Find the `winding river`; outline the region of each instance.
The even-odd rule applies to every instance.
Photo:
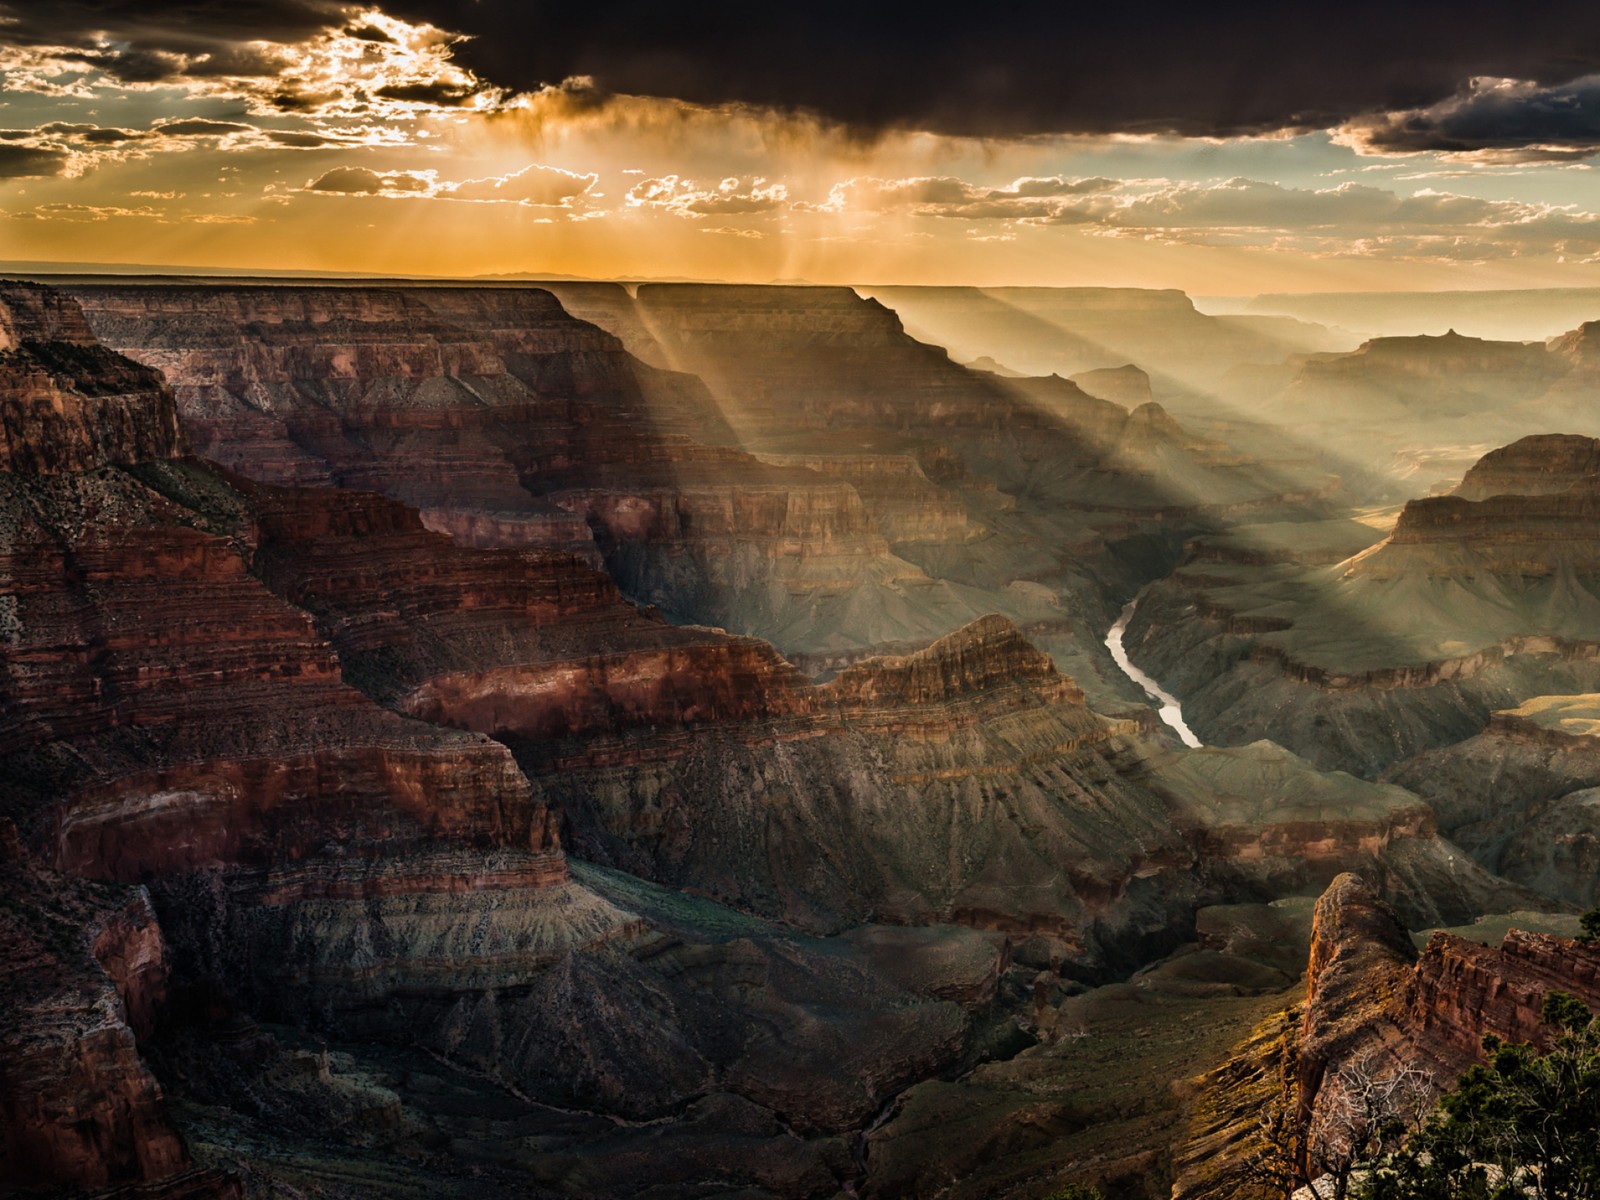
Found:
[[[1159,683],[1132,663],[1127,654],[1124,644],[1125,632],[1141,598],[1137,596],[1122,609],[1118,619],[1108,633],[1105,643],[1118,667],[1149,696],[1159,704],[1159,717],[1174,730],[1185,746],[1196,748],[1204,745],[1185,722],[1178,699],[1163,689]]]

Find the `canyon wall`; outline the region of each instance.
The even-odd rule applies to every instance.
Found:
[[[1493,713],[1538,695],[1586,693],[1599,686],[1600,562],[1595,551],[1594,476],[1582,473],[1596,443],[1590,438],[1540,435],[1486,456],[1462,484],[1466,494],[1492,493],[1481,500],[1446,495],[1407,502],[1387,539],[1330,567],[1304,555],[1224,561],[1201,551],[1147,596],[1129,629],[1127,644],[1132,658],[1184,698],[1186,716],[1202,736],[1225,743],[1267,736],[1325,765],[1374,775],[1403,758],[1474,735]]]
[[[1338,877],[1317,902],[1310,945],[1305,1004],[1265,1025],[1223,1065],[1205,1076],[1173,1196],[1178,1200],[1270,1194],[1248,1168],[1249,1159],[1266,1151],[1259,1137],[1261,1108],[1287,1102],[1304,1123],[1338,1102],[1343,1069],[1359,1061],[1380,1077],[1408,1067],[1428,1074],[1439,1092],[1451,1086],[1459,1073],[1481,1058],[1481,1038],[1491,1033],[1505,1041],[1545,1043],[1556,1033],[1539,1018],[1545,995],[1557,989],[1576,996],[1592,1009],[1600,1009],[1600,949],[1574,940],[1512,928],[1496,946],[1437,930],[1419,951],[1395,913],[1355,874]],[[1256,1097],[1251,1105],[1234,1103],[1241,1091]]]

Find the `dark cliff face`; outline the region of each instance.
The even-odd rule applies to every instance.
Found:
[[[1544,1042],[1556,1032],[1539,1019],[1544,996],[1553,989],[1569,992],[1594,1009],[1600,1006],[1600,949],[1568,938],[1510,928],[1499,945],[1490,945],[1437,930],[1419,953],[1394,911],[1356,874],[1337,877],[1316,903],[1302,1009],[1286,1011],[1236,1048],[1230,1060],[1206,1077],[1186,1150],[1179,1153],[1187,1166],[1173,1194],[1183,1200],[1251,1194],[1244,1160],[1255,1151],[1261,1109],[1235,1103],[1234,1089],[1252,1090],[1259,1106],[1296,1095],[1301,1119],[1309,1121],[1339,1104],[1343,1069],[1359,1061],[1381,1075],[1409,1067],[1431,1076],[1434,1091],[1446,1090],[1464,1068],[1480,1060],[1485,1033],[1513,1042]]]
[[[1600,950],[1570,939],[1512,929],[1499,946],[1487,946],[1447,932],[1435,932],[1419,955],[1396,917],[1355,876],[1345,876],[1319,900],[1308,977],[1307,1002],[1300,1037],[1300,1073],[1304,1106],[1326,1105],[1334,1099],[1322,1086],[1340,1066],[1370,1052],[1385,1061],[1431,1069],[1441,1089],[1480,1055],[1481,1038],[1489,1032],[1507,1041],[1543,1040],[1553,1032],[1538,1016],[1547,991],[1567,990],[1593,1008],[1600,1005]]]
[[[162,1091],[140,1057],[135,1038],[151,1035],[166,1003],[169,956],[148,897],[142,890],[105,887],[43,868],[24,851],[10,822],[0,822],[0,995],[5,1014],[0,1020],[0,1158],[9,1188],[69,1186],[82,1192],[133,1184],[145,1195],[203,1200],[234,1200],[242,1194],[235,1183],[217,1172],[198,1170],[165,1109]]]
[[[0,422],[0,471],[38,474],[81,471],[111,464],[131,464],[170,457],[185,452],[175,405],[159,374],[108,351],[97,344],[77,305],[53,290],[30,284],[0,281],[0,388],[7,398]]]

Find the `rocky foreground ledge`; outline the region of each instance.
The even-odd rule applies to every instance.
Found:
[[[1548,934],[1512,928],[1497,947],[1444,930],[1434,932],[1420,952],[1396,914],[1359,876],[1346,872],[1324,892],[1315,909],[1303,1005],[1272,1017],[1221,1066],[1205,1077],[1185,1147],[1179,1154],[1174,1200],[1234,1200],[1267,1194],[1252,1180],[1246,1165],[1265,1150],[1260,1115],[1269,1104],[1289,1102],[1307,1119],[1337,1103],[1341,1068],[1365,1058],[1380,1071],[1408,1066],[1427,1071],[1442,1090],[1479,1057],[1482,1037],[1491,1033],[1508,1042],[1544,1041],[1556,1033],[1539,1018],[1544,996],[1554,989],[1575,995],[1592,1009],[1600,1009],[1600,947]]]

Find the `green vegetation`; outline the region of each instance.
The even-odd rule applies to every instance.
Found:
[[[1468,1070],[1401,1150],[1386,1155],[1357,1187],[1355,1194],[1365,1200],[1593,1200],[1600,1195],[1600,1023],[1580,1000],[1555,990],[1546,996],[1541,1016],[1561,1031],[1543,1053],[1530,1044],[1505,1044],[1490,1034],[1483,1041],[1487,1061]],[[1592,937],[1600,931],[1600,914],[1589,913],[1585,927]]]
[[[1579,919],[1582,932],[1577,940],[1586,943],[1600,942],[1600,908],[1596,908],[1583,913]]]

